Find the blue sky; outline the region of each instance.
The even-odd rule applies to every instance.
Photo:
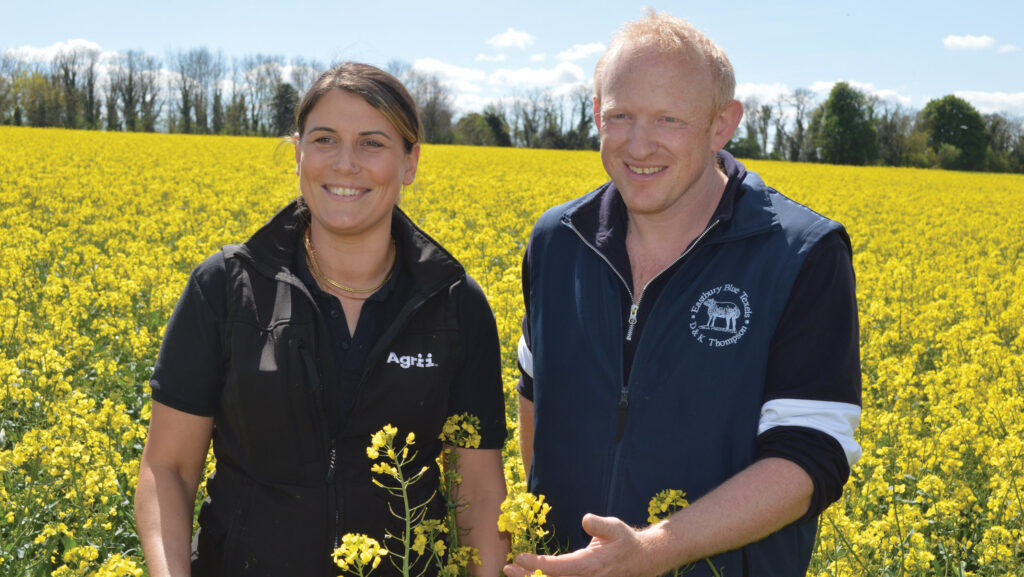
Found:
[[[1024,116],[1024,1],[787,0],[767,2],[651,1],[560,2],[552,0],[484,1],[357,2],[176,0],[172,2],[97,0],[90,2],[1,0],[0,5],[0,49],[44,56],[74,40],[108,52],[140,49],[162,58],[172,51],[204,46],[228,57],[259,53],[314,59],[327,63],[347,58],[384,66],[391,60],[405,61],[417,69],[438,74],[452,88],[460,111],[478,110],[492,100],[544,89],[566,92],[576,85],[590,82],[598,55],[621,24],[641,16],[646,6],[687,18],[725,49],[736,69],[739,97],[756,96],[765,102],[799,87],[813,89],[822,100],[833,83],[843,79],[866,91],[918,110],[930,99],[958,93],[984,112],[1005,111]]]

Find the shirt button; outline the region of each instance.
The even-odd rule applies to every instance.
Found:
[[[329,316],[333,319],[338,319],[340,315],[340,311],[336,308],[332,308],[329,313]]]

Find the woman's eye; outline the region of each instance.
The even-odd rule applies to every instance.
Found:
[[[370,148],[378,148],[383,146],[384,145],[380,142],[376,140],[369,139],[365,141],[364,142],[364,146],[366,146]]]

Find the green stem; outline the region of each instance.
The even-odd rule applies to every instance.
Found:
[[[856,561],[865,575],[869,573],[865,565],[856,552],[851,543],[850,543],[831,517],[828,517],[829,522],[832,524],[837,536],[841,539]]]

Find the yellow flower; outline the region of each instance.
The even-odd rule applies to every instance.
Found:
[[[687,507],[689,503],[685,498],[685,492],[681,490],[671,489],[667,489],[658,493],[650,500],[648,508],[648,523],[654,524],[659,521],[667,518],[677,511]]]

